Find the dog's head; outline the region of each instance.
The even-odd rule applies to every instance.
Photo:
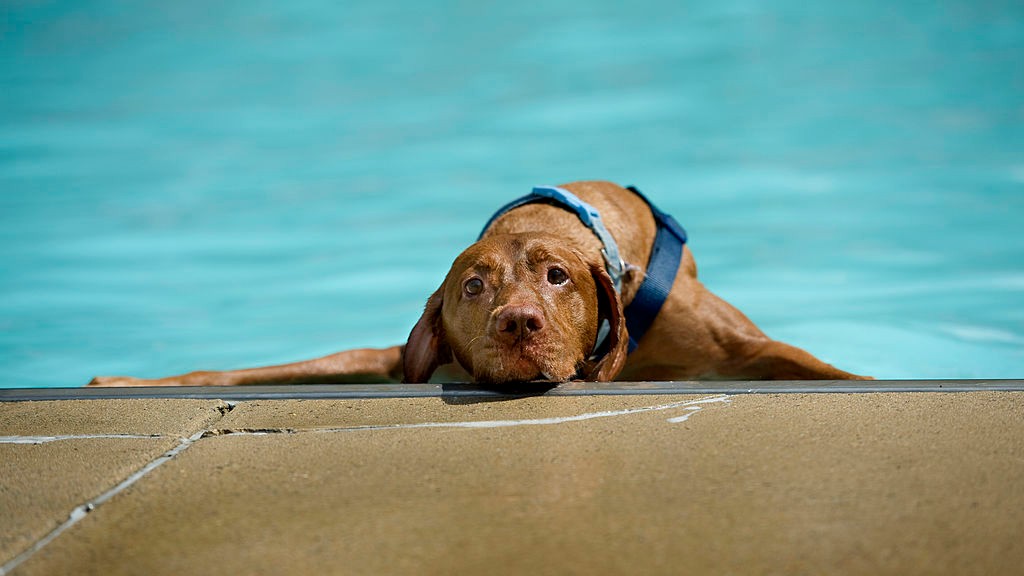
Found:
[[[426,382],[437,367],[455,360],[478,381],[489,383],[540,381],[564,382],[574,378],[597,381],[610,381],[620,372],[625,362],[628,342],[621,301],[602,263],[588,262],[582,254],[554,236],[536,233],[494,235],[475,243],[458,256],[441,287],[429,298],[423,315],[411,331],[403,356],[405,382]],[[600,324],[607,320],[610,331],[600,353],[593,354]]]

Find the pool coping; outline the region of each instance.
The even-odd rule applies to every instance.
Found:
[[[97,573],[127,569],[120,549],[135,537],[109,516],[134,517],[169,529],[170,539],[203,550],[207,539],[181,540],[196,530],[194,521],[181,522],[183,505],[211,524],[213,548],[250,520],[251,507],[227,504],[247,500],[280,506],[280,517],[310,518],[303,504],[346,490],[329,482],[312,482],[306,491],[295,489],[308,479],[294,472],[319,470],[326,460],[337,463],[330,478],[350,478],[350,487],[371,484],[400,503],[422,478],[419,474],[394,474],[395,466],[443,464],[425,476],[455,496],[467,485],[501,486],[505,473],[522,468],[507,450],[526,445],[518,454],[549,454],[530,461],[541,470],[551,470],[550,454],[566,466],[609,465],[599,476],[631,478],[627,491],[661,501],[642,510],[671,509],[692,520],[720,517],[723,501],[769,501],[768,491],[781,499],[766,508],[733,506],[724,514],[751,526],[773,525],[803,509],[785,530],[804,530],[812,546],[795,548],[790,565],[839,565],[853,549],[864,562],[919,566],[925,551],[955,571],[966,549],[948,546],[946,526],[964,524],[961,533],[982,534],[965,558],[979,566],[1022,550],[1013,528],[1024,507],[1009,505],[1024,462],[1013,457],[1020,444],[1024,380],[925,381],[683,382],[568,383],[543,391],[494,391],[475,385],[383,384],[220,387],[0,389],[0,406],[15,414],[9,451],[20,468],[12,480],[51,499],[50,485],[70,495],[67,505],[44,514],[22,515],[21,525],[33,530],[29,546],[0,561],[0,573],[57,572],[84,561]],[[306,520],[273,528],[299,561],[318,552],[301,544],[308,539]],[[835,506],[839,520],[872,529],[821,535],[807,518],[827,518]],[[115,454],[119,474],[89,484],[81,473],[101,460],[96,454]],[[134,560],[158,564],[167,553],[150,537],[133,545]],[[767,537],[730,540],[749,543],[750,558],[779,558],[770,530]],[[895,549],[877,534],[879,526],[898,525],[902,518],[918,518],[923,528],[894,533]],[[650,480],[656,471],[684,474],[691,497],[679,498],[679,483]],[[634,499],[609,497],[591,502],[594,515],[605,516],[612,500],[635,505]],[[515,545],[532,554],[530,536],[548,525],[537,521]],[[700,547],[686,527],[668,533],[694,550]],[[231,486],[229,498],[202,496],[221,483]],[[963,487],[968,478],[981,482],[982,502]],[[374,554],[380,541],[369,536],[360,551],[362,558]],[[400,515],[393,517],[396,533],[418,521]],[[460,536],[433,538],[439,549],[458,544]],[[479,490],[480,498],[490,503],[503,489]],[[110,430],[111,421],[133,421],[131,429]],[[620,469],[625,453],[646,453]],[[903,488],[878,490],[896,478]],[[593,533],[580,521],[579,539]],[[641,547],[637,557],[659,558]],[[462,474],[462,483],[450,481],[452,471]],[[463,465],[447,467],[447,454]],[[370,469],[385,481],[366,479]],[[17,421],[30,422],[30,429],[18,429]],[[565,425],[547,432],[539,426]],[[168,445],[144,447],[164,439]]]
[[[287,399],[356,399],[389,398],[454,397],[495,398],[525,396],[649,395],[654,394],[725,394],[860,393],[953,392],[995,391],[1016,392],[1024,391],[1024,379],[989,379],[985,380],[888,380],[866,381],[728,381],[616,382],[612,383],[572,382],[544,388],[510,387],[495,388],[474,384],[314,384],[214,387],[142,387],[0,388],[0,402],[112,399],[215,399],[233,401]]]

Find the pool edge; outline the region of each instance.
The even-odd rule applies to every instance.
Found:
[[[506,397],[546,395],[553,396],[678,394],[731,394],[847,393],[965,392],[986,391],[1024,392],[1024,380],[1014,379],[982,380],[900,380],[862,381],[735,381],[701,382],[694,381],[597,383],[591,382],[572,382],[544,389],[514,388],[492,388],[471,384],[320,384],[214,387],[152,387],[0,388],[0,402],[109,399],[209,399],[232,400],[401,398],[430,397]]]

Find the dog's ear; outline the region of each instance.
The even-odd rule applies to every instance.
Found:
[[[621,371],[625,364],[628,353],[628,344],[629,340],[620,295],[616,290],[610,277],[602,265],[590,264],[590,270],[595,282],[599,307],[598,315],[599,321],[606,320],[609,324],[610,329],[603,356],[592,362],[588,362],[583,377],[589,381],[612,381]]]
[[[443,305],[444,284],[428,300],[423,314],[411,331],[403,352],[403,383],[426,383],[437,368],[452,361],[452,355],[445,336],[441,313]]]

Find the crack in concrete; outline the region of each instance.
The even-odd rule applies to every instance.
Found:
[[[700,408],[700,404],[720,402],[729,403],[731,399],[726,394],[694,400],[682,401],[658,405],[607,411],[587,413],[568,416],[531,419],[442,422],[433,422],[387,425],[376,425],[352,427],[346,428],[312,430],[322,432],[337,431],[401,429],[424,428],[496,428],[518,426],[551,425],[648,412],[682,408],[692,412],[685,414],[686,418]],[[684,421],[685,417],[680,418],[670,418],[666,420],[673,423]]]
[[[225,428],[221,429],[210,429],[204,432],[203,437],[208,437],[234,435],[258,435],[281,434],[291,434],[298,433],[298,430],[290,428]]]
[[[5,576],[84,518],[91,512],[131,486],[160,466],[176,457],[206,435],[209,429],[203,429],[186,438],[179,438],[178,445],[165,452],[114,486],[93,499],[76,507],[69,513],[68,518],[53,530],[38,540],[31,546],[0,566],[0,576]],[[158,438],[167,436],[115,435],[76,435],[64,437],[19,437],[23,438],[54,438],[46,441],[86,438]],[[234,403],[225,402],[216,408],[222,418],[235,407]]]
[[[568,416],[530,419],[439,422],[430,422],[384,425],[368,425],[333,428],[317,428],[302,430],[290,428],[215,428],[211,426],[230,413],[237,405],[233,402],[224,402],[215,408],[221,415],[206,428],[196,432],[187,438],[180,438],[178,444],[99,496],[73,509],[66,520],[55,529],[28,548],[0,567],[0,576],[5,576],[94,510],[131,486],[163,464],[173,459],[203,438],[232,435],[258,435],[341,432],[426,428],[494,428],[516,426],[549,425],[680,408],[687,411],[682,415],[665,419],[671,423],[681,423],[701,409],[701,404],[716,403],[727,403],[731,401],[728,395],[721,395],[651,406],[587,413]],[[62,440],[90,438],[125,438],[130,439],[167,437],[162,435],[96,434],[90,435],[0,437],[0,443],[33,444]]]
[[[412,423],[396,424],[365,425],[341,427],[300,429],[288,428],[229,428],[208,430],[204,437],[228,435],[256,435],[330,433],[425,428],[496,428],[518,426],[552,425],[655,411],[682,409],[687,411],[683,415],[665,419],[671,423],[681,423],[701,409],[703,404],[731,402],[730,396],[724,394],[692,400],[687,400],[657,405],[546,418],[510,420],[492,420]]]
[[[81,434],[77,435],[32,436],[0,436],[0,444],[42,444],[52,442],[70,440],[95,439],[152,439],[167,438],[168,436],[160,434],[141,435],[133,434]]]

